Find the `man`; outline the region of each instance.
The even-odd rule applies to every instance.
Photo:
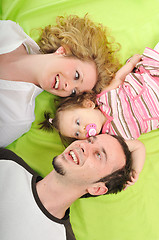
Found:
[[[124,141],[120,138],[114,137],[106,134],[102,134],[85,140],[78,140],[69,145],[62,154],[54,158],[53,162],[54,170],[47,175],[44,179],[40,178],[24,161],[11,151],[2,148],[0,155],[0,193],[1,197],[0,204],[0,214],[1,218],[0,229],[0,239],[6,240],[10,239],[17,240],[26,239],[24,240],[40,239],[54,240],[75,239],[69,221],[69,208],[74,201],[82,196],[86,196],[91,195],[96,196],[105,194],[111,192],[116,192],[121,191],[129,177],[131,162],[130,157],[130,153]]]

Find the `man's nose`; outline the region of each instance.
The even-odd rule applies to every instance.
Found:
[[[86,158],[88,157],[91,150],[91,147],[89,143],[85,141],[81,143],[80,146],[82,150],[83,154]]]

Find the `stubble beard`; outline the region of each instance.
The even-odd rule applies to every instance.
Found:
[[[56,156],[53,158],[53,162],[52,163],[54,168],[57,173],[63,176],[65,175],[65,171],[61,163],[58,162],[58,156]]]

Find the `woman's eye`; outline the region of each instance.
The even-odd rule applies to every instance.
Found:
[[[79,137],[79,132],[76,132],[75,135],[77,137]]]
[[[80,77],[80,75],[78,71],[76,71],[75,76],[75,80],[78,80]]]
[[[72,96],[76,95],[76,90],[74,88],[72,91],[71,97]]]
[[[80,119],[76,120],[76,124],[79,125],[80,125],[80,121],[79,120]]]

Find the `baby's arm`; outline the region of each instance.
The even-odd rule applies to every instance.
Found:
[[[127,140],[125,141],[128,146],[131,153],[132,161],[132,168],[131,177],[131,181],[128,181],[126,186],[125,189],[129,186],[132,185],[138,180],[139,174],[141,171],[143,167],[145,160],[146,153],[144,144],[138,140]]]
[[[126,76],[131,72],[132,72],[137,63],[141,60],[141,55],[137,54],[135,54],[135,55],[131,57],[129,61],[121,68],[117,71],[115,78],[118,79],[120,79],[121,83],[122,82],[124,81]]]
[[[117,71],[114,78],[108,86],[103,89],[109,91],[111,91],[109,90],[116,89],[121,84],[122,84],[128,74],[133,71],[133,70],[136,65],[141,59],[141,55],[137,54],[135,54],[135,55],[131,57],[129,61],[122,67]]]

